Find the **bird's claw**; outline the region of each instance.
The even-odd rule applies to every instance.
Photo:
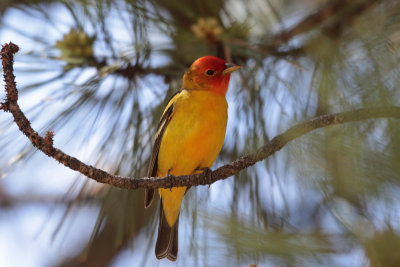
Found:
[[[201,170],[202,170],[205,175],[204,181],[206,185],[207,183],[210,188],[212,181],[213,183],[212,178],[212,170],[210,168],[206,167],[198,169]]]
[[[168,173],[167,177],[170,190],[172,193],[173,182],[173,178],[176,176],[169,174]]]

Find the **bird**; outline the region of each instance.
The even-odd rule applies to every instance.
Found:
[[[186,175],[209,171],[220,151],[224,142],[228,115],[227,112],[228,106],[225,96],[228,89],[231,73],[241,68],[240,66],[230,63],[216,56],[203,56],[194,61],[183,77],[182,89],[177,92],[170,98],[158,124],[148,170],[147,177],[158,177]],[[171,261],[176,261],[178,252],[178,232],[179,216],[182,199],[189,187],[159,188],[158,192],[160,196],[160,209],[158,234],[155,249],[157,259],[167,258]],[[145,189],[145,208],[149,207],[154,197],[154,189]]]

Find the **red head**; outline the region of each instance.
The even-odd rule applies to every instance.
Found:
[[[205,90],[209,90],[221,94],[225,95],[227,91],[229,83],[230,77],[230,73],[242,67],[229,63],[224,60],[214,56],[205,56],[198,59],[192,64],[190,68],[185,74],[183,80],[183,89]]]

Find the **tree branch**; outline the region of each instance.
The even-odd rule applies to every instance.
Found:
[[[285,50],[281,48],[295,37],[304,34],[309,31],[320,27],[322,31],[332,36],[336,36],[340,34],[344,28],[344,26],[350,24],[352,20],[376,3],[380,2],[382,0],[364,0],[360,1],[338,0],[332,0],[323,5],[316,11],[306,17],[294,26],[271,37],[268,43],[256,45],[257,44],[249,44],[246,40],[236,39],[231,40],[230,43],[237,46],[246,48],[263,55],[269,55],[285,57],[288,56],[297,56],[303,54],[303,49],[300,47],[292,47]]]
[[[278,47],[281,45],[286,43],[294,37],[304,33],[310,30],[323,25],[328,28],[334,28],[343,21],[349,23],[352,18],[362,13],[376,2],[382,1],[380,0],[364,0],[360,1],[339,0],[333,0],[329,1],[321,7],[315,12],[309,15],[302,20],[297,24],[291,28],[273,37],[270,44],[265,47],[270,49]],[[332,22],[327,25],[324,25],[326,21],[328,21],[334,17],[339,14],[342,15],[338,17]]]
[[[41,137],[31,126],[31,124],[19,107],[18,102],[18,93],[13,72],[13,64],[14,54],[19,50],[18,46],[10,42],[4,45],[1,51],[1,57],[3,68],[6,93],[6,97],[5,102],[1,104],[0,108],[12,114],[15,122],[23,134],[27,136],[33,145],[48,156],[53,158],[64,165],[98,182],[126,189],[151,188],[168,188],[178,186],[190,186],[211,184],[219,180],[225,179],[267,158],[284,147],[289,142],[316,129],[334,125],[370,119],[383,118],[395,118],[400,119],[400,107],[395,106],[366,108],[340,113],[319,116],[306,122],[293,126],[283,133],[270,140],[267,144],[261,147],[254,153],[240,157],[240,158],[211,172],[181,176],[170,176],[161,178],[157,177],[143,178],[134,178],[118,176],[113,175],[82,162],[76,158],[68,155],[53,146],[53,132],[47,132],[45,138]]]

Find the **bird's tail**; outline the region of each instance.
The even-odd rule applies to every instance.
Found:
[[[166,257],[166,258],[174,262],[177,258],[178,248],[178,233],[179,215],[174,225],[171,227],[168,223],[164,214],[162,202],[161,199],[159,224],[158,235],[155,249],[155,253],[158,260]]]

